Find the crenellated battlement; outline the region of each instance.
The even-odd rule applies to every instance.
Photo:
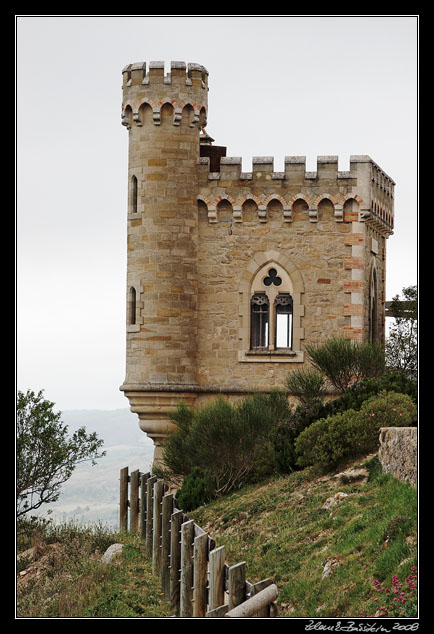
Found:
[[[338,171],[338,157],[333,155],[317,156],[317,171],[306,171],[306,156],[286,156],[284,162],[284,172],[274,172],[274,156],[253,156],[250,171],[242,171],[242,157],[222,157],[220,161],[220,172],[210,172],[210,159],[202,156],[198,161],[199,180],[201,187],[198,199],[207,205],[209,222],[213,223],[218,222],[218,207],[223,199],[232,205],[234,222],[242,222],[242,207],[247,200],[254,201],[257,207],[259,222],[267,222],[267,209],[272,200],[280,203],[283,222],[292,222],[294,204],[300,200],[305,202],[306,220],[316,223],[320,218],[317,206],[324,200],[330,201],[333,206],[333,216],[336,222],[341,222],[358,220],[369,224],[382,234],[389,235],[393,232],[393,193],[394,183],[368,155],[350,155],[350,171]],[[357,210],[350,203],[355,201]]]
[[[194,113],[190,118],[190,125],[203,127],[206,123],[208,84],[208,72],[204,66],[194,63],[187,63],[180,61],[171,61],[170,72],[165,73],[165,64],[161,61],[152,61],[147,65],[145,61],[125,66],[122,72],[123,78],[122,124],[130,130],[133,125],[142,126],[145,119],[145,111],[148,110],[152,113],[149,119],[154,125],[161,125],[161,110],[167,103],[173,110],[172,122],[176,126],[180,125],[184,111],[189,108]]]
[[[164,61],[150,61],[148,67],[145,61],[126,65],[122,71],[124,88],[135,86],[146,86],[152,84],[184,84],[187,86],[197,86],[203,89],[208,89],[208,71],[204,66],[196,63],[186,63],[182,61],[172,61],[170,64],[170,72],[165,73],[165,65]]]

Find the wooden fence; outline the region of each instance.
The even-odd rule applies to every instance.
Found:
[[[129,467],[120,470],[120,531],[140,534],[146,545],[146,551],[152,562],[152,572],[160,577],[164,596],[170,602],[171,616],[185,618],[248,618],[253,617],[262,618],[277,617],[276,599],[278,595],[277,587],[268,579],[252,584],[246,580],[246,563],[242,562],[232,566],[225,564],[225,546],[217,548],[214,540],[181,510],[176,508],[173,494],[168,493],[167,484],[148,473],[141,473],[138,469],[129,474]]]

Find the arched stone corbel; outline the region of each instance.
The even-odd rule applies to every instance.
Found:
[[[292,222],[292,210],[291,206],[287,205],[284,205],[283,208],[283,212],[284,222]]]
[[[217,221],[217,210],[216,206],[212,205],[211,205],[209,206],[208,207],[208,219],[209,223],[216,223]]]
[[[234,222],[242,222],[242,207],[238,205],[234,205],[233,208],[233,216]]]
[[[160,125],[161,121],[161,115],[160,108],[158,107],[153,107],[153,120],[155,125]]]
[[[344,217],[343,206],[339,204],[335,204],[334,209],[334,217],[336,222],[343,222]]]
[[[200,111],[198,110],[194,110],[194,114],[192,120],[190,124],[190,127],[195,127],[199,121],[200,113]]]
[[[174,126],[178,126],[181,124],[182,114],[182,108],[178,107],[176,107],[174,108],[173,117],[173,124]]]
[[[259,205],[258,206],[258,214],[260,222],[266,222],[267,220],[267,208],[265,205],[261,204]]]
[[[132,116],[134,122],[135,122],[138,127],[142,126],[142,122],[140,117],[139,110],[137,109],[133,109]]]
[[[318,220],[318,210],[317,205],[310,205],[309,208],[309,218],[310,222],[317,222]]]

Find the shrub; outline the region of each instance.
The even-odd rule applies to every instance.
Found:
[[[303,406],[308,407],[317,403],[322,404],[327,393],[326,381],[324,375],[314,370],[308,369],[304,370],[295,370],[288,374],[285,383],[289,393],[297,398]]]
[[[297,455],[297,464],[302,467],[317,465],[324,469],[332,468],[348,455],[357,441],[357,412],[353,410],[348,410],[342,413],[327,417],[316,421],[299,434],[295,442],[295,448]]]
[[[417,382],[410,379],[403,373],[399,371],[392,371],[384,374],[378,377],[365,378],[353,384],[345,390],[341,397],[326,404],[323,409],[323,417],[348,409],[354,409],[359,410],[363,402],[382,391],[395,392],[409,395],[416,404],[417,400]]]
[[[287,416],[290,410],[285,395],[276,391],[270,394],[257,394],[233,404],[228,403],[221,396],[200,410],[193,410],[182,404],[171,418],[178,424],[178,429],[167,437],[163,447],[162,464],[158,474],[168,480],[173,481],[189,475],[196,466],[201,474],[210,473],[214,479],[216,493],[225,493],[266,476],[274,472],[274,458],[272,432],[278,420]]]
[[[295,442],[300,433],[309,426],[317,419],[322,417],[323,407],[319,402],[311,402],[309,406],[300,405],[284,419],[281,419],[276,425],[272,435],[274,450],[274,463],[276,471],[282,473],[289,473],[300,468],[297,463],[297,455],[295,447]]]
[[[330,338],[320,345],[306,344],[306,351],[314,368],[325,375],[330,382],[341,394],[353,383],[367,377],[374,377],[383,374],[385,365],[383,348],[378,344],[373,344],[358,342],[343,338]]]
[[[415,424],[417,417],[417,407],[409,395],[383,391],[363,402],[359,412],[363,422],[370,418],[375,418],[376,427],[380,430],[380,427],[409,426]]]
[[[318,420],[301,432],[295,442],[295,448],[297,455],[297,464],[302,467],[316,464],[325,469],[332,469],[342,460],[371,451],[375,451],[378,447],[379,439],[379,428],[387,426],[406,426],[411,424],[417,415],[416,406],[409,396],[396,393],[383,391],[379,394],[365,401],[359,411],[350,409],[340,413]]]
[[[182,486],[178,491],[176,495],[179,506],[183,511],[188,512],[211,501],[215,496],[216,486],[215,479],[209,471],[202,472],[199,468],[193,467],[192,471],[185,479]]]

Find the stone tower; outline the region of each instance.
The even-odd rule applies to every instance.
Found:
[[[167,415],[181,397],[189,402],[191,392],[197,389],[196,363],[197,345],[197,270],[198,226],[197,207],[199,143],[200,130],[206,124],[208,73],[202,65],[171,62],[170,74],[164,75],[164,62],[150,62],[148,70],[145,63],[127,65],[123,71],[123,123],[129,131],[128,202],[127,347],[126,378],[122,388],[129,399],[132,411],[139,415],[141,428],[158,444],[170,425]]]
[[[127,335],[126,379],[121,387],[138,417],[140,427],[156,442],[155,458],[158,462],[160,444],[172,426],[169,417],[180,401],[200,406],[218,394],[234,399],[273,387],[283,387],[288,372],[305,366],[304,342],[320,342],[334,335],[361,341],[384,340],[386,263],[386,240],[394,231],[394,181],[367,155],[350,156],[350,171],[339,171],[337,156],[318,156],[316,172],[306,171],[305,156],[286,156],[284,172],[274,172],[272,156],[254,156],[251,171],[241,171],[241,157],[226,157],[226,147],[213,145],[213,139],[203,130],[207,117],[208,73],[202,65],[173,61],[166,75],[163,61],[127,65],[123,70],[122,122],[129,131],[128,202]]]

